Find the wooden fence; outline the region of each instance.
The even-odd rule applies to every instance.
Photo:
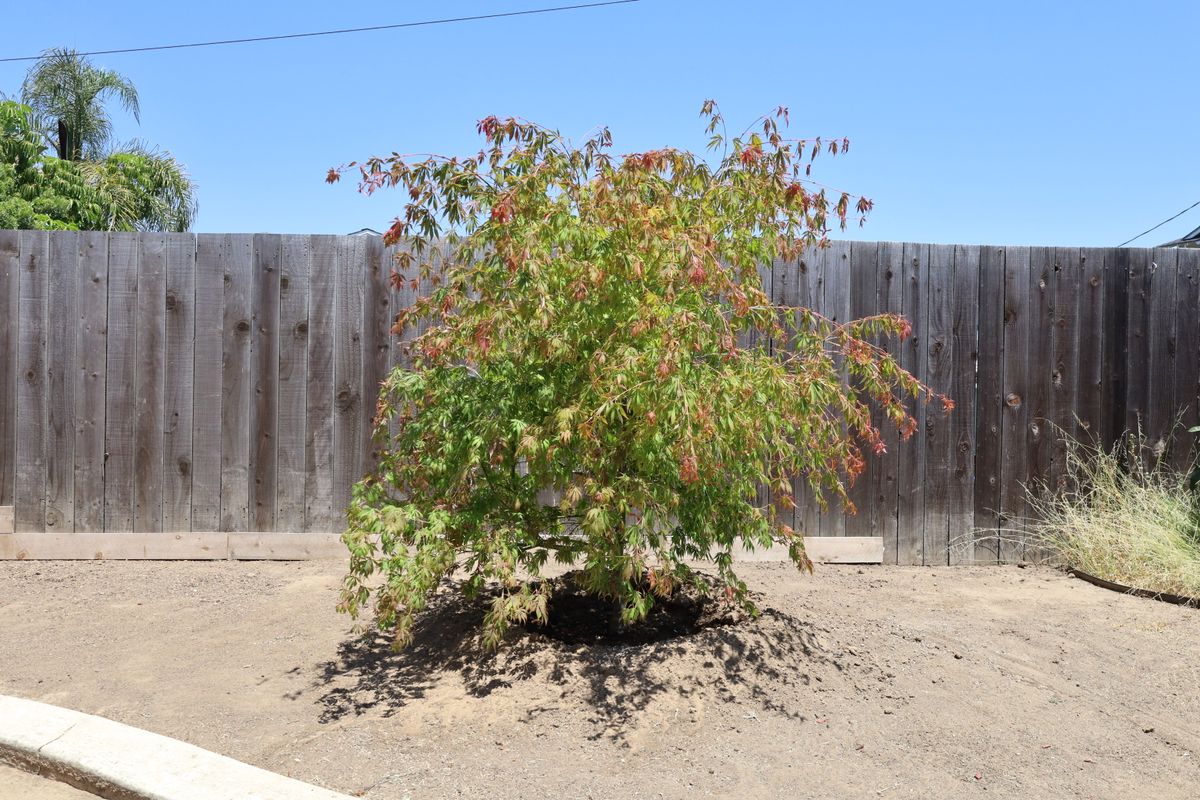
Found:
[[[242,550],[272,546],[252,537],[267,531],[323,535],[338,531],[351,486],[371,461],[370,423],[379,381],[401,358],[400,346],[387,332],[391,318],[413,295],[389,287],[390,255],[377,237],[0,231],[0,507],[11,506],[17,533],[140,532],[136,547],[145,556],[162,537],[193,535],[198,549],[243,533]],[[886,563],[935,564],[1022,559],[1025,483],[1062,478],[1063,454],[1054,427],[1107,442],[1138,423],[1179,467],[1191,459],[1192,442],[1171,435],[1196,422],[1200,375],[1200,250],[980,246],[835,241],[832,247],[763,270],[764,281],[778,302],[810,306],[839,321],[892,310],[911,318],[914,334],[897,348],[904,367],[954,399],[958,408],[947,417],[934,407],[918,407],[920,434],[904,444],[891,437],[851,493],[860,513],[820,512],[813,502],[800,502],[795,523],[810,536],[883,536]]]

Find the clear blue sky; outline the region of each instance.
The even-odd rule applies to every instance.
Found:
[[[620,153],[667,145],[702,149],[705,141],[697,112],[706,96],[719,100],[732,127],[782,104],[790,106],[796,134],[849,136],[853,144],[848,158],[818,162],[815,179],[874,198],[876,211],[855,238],[1000,244],[1115,245],[1200,199],[1200,2],[814,2],[643,0],[636,4],[547,15],[283,42],[96,57],[96,62],[130,76],[141,92],[142,124],[117,114],[117,134],[165,146],[186,163],[199,185],[199,231],[346,232],[365,226],[383,229],[402,203],[398,194],[357,197],[351,182],[328,187],[322,180],[329,166],[391,150],[469,153],[478,148],[474,122],[487,114],[524,116],[575,136],[607,123]],[[34,54],[54,45],[89,50],[371,25],[560,5],[572,0],[421,0],[345,3],[243,2],[60,2],[52,10],[37,3],[7,3],[1,56]],[[1155,245],[1200,225],[1199,207],[1137,242]],[[16,93],[27,64],[0,64],[0,91]]]

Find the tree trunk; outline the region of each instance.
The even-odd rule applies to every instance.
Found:
[[[65,160],[72,160],[72,155],[70,151],[70,140],[68,128],[64,120],[59,119],[57,124],[58,132],[58,158]]]
[[[613,636],[619,635],[623,628],[622,618],[623,604],[621,600],[616,597],[611,600],[608,630],[609,634]]]

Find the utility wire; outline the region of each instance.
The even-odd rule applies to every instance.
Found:
[[[1180,212],[1126,241],[1116,247],[1122,247],[1149,233],[1167,223],[1175,219],[1194,208],[1200,205],[1200,200]]]
[[[143,47],[99,50],[77,53],[82,56],[134,53],[282,40],[418,27],[463,22],[532,15],[604,7],[638,2],[641,0],[604,0],[606,1],[545,8],[393,24],[289,34]],[[0,62],[36,61],[44,56],[0,57]]]

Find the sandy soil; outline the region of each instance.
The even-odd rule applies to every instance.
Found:
[[[24,772],[4,765],[0,762],[0,800],[95,800],[95,795],[77,790],[70,786]]]
[[[411,650],[395,655],[377,638],[355,636],[333,608],[342,567],[335,563],[0,562],[0,691],[91,712],[172,736],[307,781],[368,798],[482,797],[643,798],[722,797],[978,797],[1195,798],[1200,784],[1200,611],[1117,595],[1051,571],[1013,568],[821,567],[811,579],[780,565],[745,565],[742,573],[766,598],[761,619],[662,643],[591,650],[522,633],[495,657],[481,653],[472,635],[478,612],[446,600],[428,615]]]

